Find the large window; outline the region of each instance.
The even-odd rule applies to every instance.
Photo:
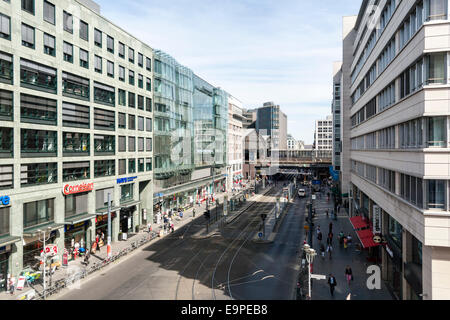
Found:
[[[10,208],[0,208],[0,238],[9,234],[10,232]],[[1,171],[1,166],[0,169]]]
[[[152,138],[146,138],[146,150],[147,152],[151,152],[152,150]]]
[[[126,137],[124,136],[119,136],[118,139],[119,146],[118,151],[121,152],[126,152]]]
[[[100,103],[112,106],[115,106],[115,88],[107,85],[96,82],[94,82],[94,101]]]
[[[73,33],[73,18],[72,14],[70,14],[65,11],[63,11],[63,26],[64,30],[70,33]]]
[[[94,170],[94,174],[95,178],[102,177],[110,176],[114,176],[115,174],[115,160],[99,160],[94,162],[95,169]]]
[[[400,196],[405,200],[420,208],[423,208],[423,179],[403,174],[400,174]]]
[[[151,60],[150,58],[146,58],[146,69],[149,71],[151,71],[152,67],[151,69]]]
[[[100,30],[96,29],[94,29],[94,44],[99,47],[102,47],[102,32]]]
[[[143,67],[143,54],[139,53],[138,54],[138,66]]]
[[[57,76],[56,69],[49,67],[21,58],[20,60],[21,82],[22,86],[25,86],[32,89],[42,90],[54,93],[56,93],[57,89]]]
[[[21,129],[21,151],[23,155],[29,153],[38,155],[48,153],[56,155],[57,151],[57,131],[47,131],[37,130]]]
[[[146,171],[152,171],[152,158],[146,158]]]
[[[118,128],[120,128],[125,129],[126,127],[126,114],[124,113],[119,113],[118,116]]]
[[[128,107],[135,108],[136,100],[135,93],[129,92],[128,93]]]
[[[0,89],[0,120],[12,121],[13,119],[13,92],[11,91],[4,90]]]
[[[128,122],[128,129],[131,130],[135,130],[136,128],[136,120],[135,115],[133,115],[129,114],[128,117],[129,121]]]
[[[1,165],[0,168],[0,190],[8,189],[12,189],[13,187],[13,165]]]
[[[95,55],[94,58],[94,68],[95,72],[102,73],[102,58],[99,56]]]
[[[81,162],[64,162],[63,165],[63,182],[81,180],[90,178],[90,162],[88,161],[85,161]]]
[[[64,95],[65,95],[84,100],[89,100],[90,84],[89,79],[65,72],[62,72],[62,90]]]
[[[152,119],[150,118],[146,118],[146,131],[148,132],[152,132]]]
[[[88,41],[89,37],[89,28],[87,23],[83,21],[80,20],[80,38],[84,40]]]
[[[390,216],[388,216],[388,232],[389,236],[394,243],[395,244],[396,244],[399,249],[402,249],[402,226],[395,219]]]
[[[73,63],[73,45],[67,42],[63,42],[63,57],[64,61],[68,62]]]
[[[46,223],[53,222],[54,218],[54,199],[45,199],[47,200],[33,201],[35,202],[24,203],[23,208],[23,227],[26,228],[32,227]]]
[[[119,66],[119,80],[121,81],[125,81],[125,68],[123,66]]]
[[[114,131],[115,129],[115,113],[116,112],[97,108],[94,108],[94,128],[98,130],[107,130]]]
[[[134,49],[130,48],[129,49],[128,55],[129,61],[129,62],[134,63]]]
[[[121,106],[126,106],[126,91],[121,89],[118,89],[118,104]]]
[[[101,155],[108,154],[114,154],[115,152],[115,136],[103,135],[96,135],[98,134],[94,135],[95,154],[103,154]]]
[[[32,27],[28,25],[22,23],[22,45],[33,49],[35,48],[35,29]]]
[[[138,109],[143,110],[144,110],[144,97],[140,95],[138,95]]]
[[[146,98],[146,111],[151,112],[152,112],[152,99],[147,97]]]
[[[443,180],[427,180],[427,208],[430,209],[446,210],[446,198],[447,182]]]
[[[144,158],[139,158],[138,161],[138,172],[144,172],[145,170],[145,165]]]
[[[35,5],[34,1],[36,0],[21,0],[21,2],[22,10],[26,11],[34,15],[35,9]]]
[[[126,173],[126,159],[120,159],[119,162],[119,175],[125,175]]]
[[[143,79],[144,79],[143,75],[139,74],[138,75],[138,86],[139,88],[143,88]]]
[[[84,155],[88,156],[90,149],[90,135],[87,133],[81,133],[63,132],[63,154],[66,155],[72,156],[76,154]]]
[[[21,122],[35,123],[40,124],[57,125],[57,101],[52,99],[45,98],[37,96],[28,95],[22,93],[20,96]]]
[[[446,84],[446,68],[447,70],[446,57],[447,56],[446,51],[442,53],[434,53],[427,56],[428,64],[428,71],[427,84]]]
[[[143,152],[144,150],[144,138],[142,137],[138,137],[138,150],[139,152]]]
[[[128,159],[128,172],[129,174],[134,173],[136,173],[136,159]]]
[[[447,134],[446,117],[433,117],[428,119],[428,147],[434,147],[447,148]]]
[[[113,62],[108,60],[107,63],[107,74],[108,76],[113,78],[114,76],[114,64]]]
[[[49,54],[47,55],[55,56],[56,52],[55,47],[55,37],[50,35],[46,33],[45,32],[43,36],[44,44],[44,53]]]
[[[80,48],[79,54],[80,62],[80,66],[87,69],[89,68],[89,56],[88,51],[84,50]]]
[[[426,21],[439,20],[446,20],[447,18],[447,9],[448,1],[446,0],[425,0],[424,2],[426,18]]]
[[[130,70],[129,71],[129,84],[134,86],[135,84],[135,76],[134,71]]]
[[[128,151],[131,152],[135,152],[136,150],[136,138],[134,137],[128,137]]]
[[[90,127],[90,114],[89,107],[87,106],[78,105],[66,102],[63,102],[63,108],[62,112],[63,120],[63,126],[71,127],[88,128]]]
[[[125,56],[125,45],[123,43],[119,42],[119,57],[124,58]]]
[[[21,165],[21,186],[23,187],[28,186],[57,183],[57,163],[40,163],[36,164],[25,164]]]
[[[0,13],[0,38],[1,38],[9,40],[11,39],[11,28],[10,17]]]
[[[134,187],[134,183],[130,184],[124,185],[121,186],[121,202],[123,202],[133,200]]]
[[[74,194],[65,196],[65,217],[67,218],[84,214],[88,212],[88,193],[84,193]]]
[[[114,53],[114,38],[110,37],[112,36],[107,36],[107,51],[111,53]]]
[[[140,131],[144,131],[144,117],[140,117],[139,115],[138,120],[138,130]]]
[[[3,158],[9,158],[13,156],[13,128],[10,128],[0,127],[0,157]]]

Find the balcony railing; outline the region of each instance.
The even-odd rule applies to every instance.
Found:
[[[21,68],[21,81],[22,83],[30,86],[35,87],[48,91],[55,93],[57,92],[57,80],[56,76],[51,75],[34,71],[28,70]]]
[[[63,80],[63,87],[62,89],[65,94],[67,94],[75,96],[84,100],[89,100],[90,93],[89,92],[90,90],[89,85],[85,85],[71,81],[67,80]]]

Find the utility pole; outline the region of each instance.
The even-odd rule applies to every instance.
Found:
[[[47,258],[45,250],[46,246],[46,241],[50,239],[50,233],[49,235],[47,240],[46,236],[46,232],[45,230],[43,231],[39,229],[37,230],[39,233],[39,241],[42,242],[43,242],[43,257],[42,255],[43,263],[43,298],[45,301],[46,297],[46,260]],[[40,234],[43,233],[43,240],[40,240]],[[47,229],[49,229],[48,231],[50,232],[50,228]],[[49,270],[51,269],[50,267]]]
[[[111,233],[112,235],[111,226],[111,202],[110,198],[111,194],[109,193],[107,194],[108,210],[108,227],[107,246],[107,257],[110,258],[112,253],[111,250]]]

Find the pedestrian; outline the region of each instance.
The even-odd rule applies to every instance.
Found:
[[[323,243],[320,244],[320,249],[321,255],[324,260],[325,257],[325,247]]]
[[[13,295],[15,290],[15,277],[13,276],[11,276],[9,286],[10,284],[10,294]]]
[[[89,264],[90,252],[87,248],[86,250],[86,254],[85,255],[84,262],[86,266]]]
[[[105,242],[104,239],[105,241],[105,236],[103,232],[101,232],[101,239],[103,243]]]
[[[193,212],[193,216],[195,219],[195,214],[196,212],[194,207]]]
[[[319,224],[317,227],[317,232],[316,230],[318,236],[319,233],[321,233],[320,226]]]
[[[326,209],[326,217],[329,218],[329,211],[330,210]]]
[[[174,231],[174,225],[172,222],[171,226],[172,234]]]
[[[342,230],[339,234],[339,244],[342,245],[343,243],[344,238],[344,234]]]
[[[329,258],[331,261],[332,257],[332,251],[333,249],[331,244],[328,244],[327,246],[327,250],[325,251],[327,251],[329,255]]]
[[[334,296],[334,292],[336,285],[337,287],[337,282],[335,277],[331,274],[330,273],[328,280],[328,282],[330,289],[331,296]]]
[[[348,245],[348,238],[346,237],[345,236],[343,240],[344,248],[345,249],[347,249]]]
[[[340,208],[341,208],[340,204],[338,204],[337,209],[336,215],[337,214],[341,213],[340,212]]]
[[[319,242],[319,244],[322,240],[322,232],[319,232],[317,236],[317,238]]]
[[[327,244],[332,245],[333,238],[333,234],[332,232],[328,234],[327,239]]]
[[[353,279],[353,276],[351,267],[347,265],[346,269],[345,270],[345,275],[348,285],[350,285],[350,283]]]
[[[348,246],[351,246],[352,242],[352,238],[350,234],[347,236],[347,238],[348,242],[347,240]]]
[[[331,223],[330,221],[329,228],[329,233],[332,233],[333,225],[332,221]]]

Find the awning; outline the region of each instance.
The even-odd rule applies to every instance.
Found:
[[[98,210],[96,212],[96,216],[102,216],[108,214],[108,212],[107,208],[102,208],[104,209]],[[114,212],[120,210],[121,207],[112,207],[110,211],[110,212]]]
[[[129,208],[138,204],[142,202],[140,201],[133,201],[128,203],[122,204],[121,204],[120,208],[127,209],[125,208]]]
[[[351,218],[350,217],[350,221],[352,225],[355,230],[366,228],[369,226],[367,222],[360,216],[356,216]]]
[[[5,236],[7,237],[0,238],[0,247],[6,246],[19,241],[21,240],[21,237],[15,236]]]
[[[72,225],[92,219],[96,217],[96,214],[84,214],[82,215],[76,216],[65,219],[67,220],[63,223],[67,225]]]
[[[60,228],[64,227],[64,224],[50,223],[52,224],[48,224],[35,227],[25,230],[24,229],[23,236],[26,237],[34,237],[40,234],[38,231],[39,228],[42,231],[53,231]]]
[[[364,249],[372,247],[378,246],[380,245],[379,243],[375,243],[373,239],[374,236],[371,230],[369,229],[365,229],[367,230],[361,230],[356,232],[359,239]]]

